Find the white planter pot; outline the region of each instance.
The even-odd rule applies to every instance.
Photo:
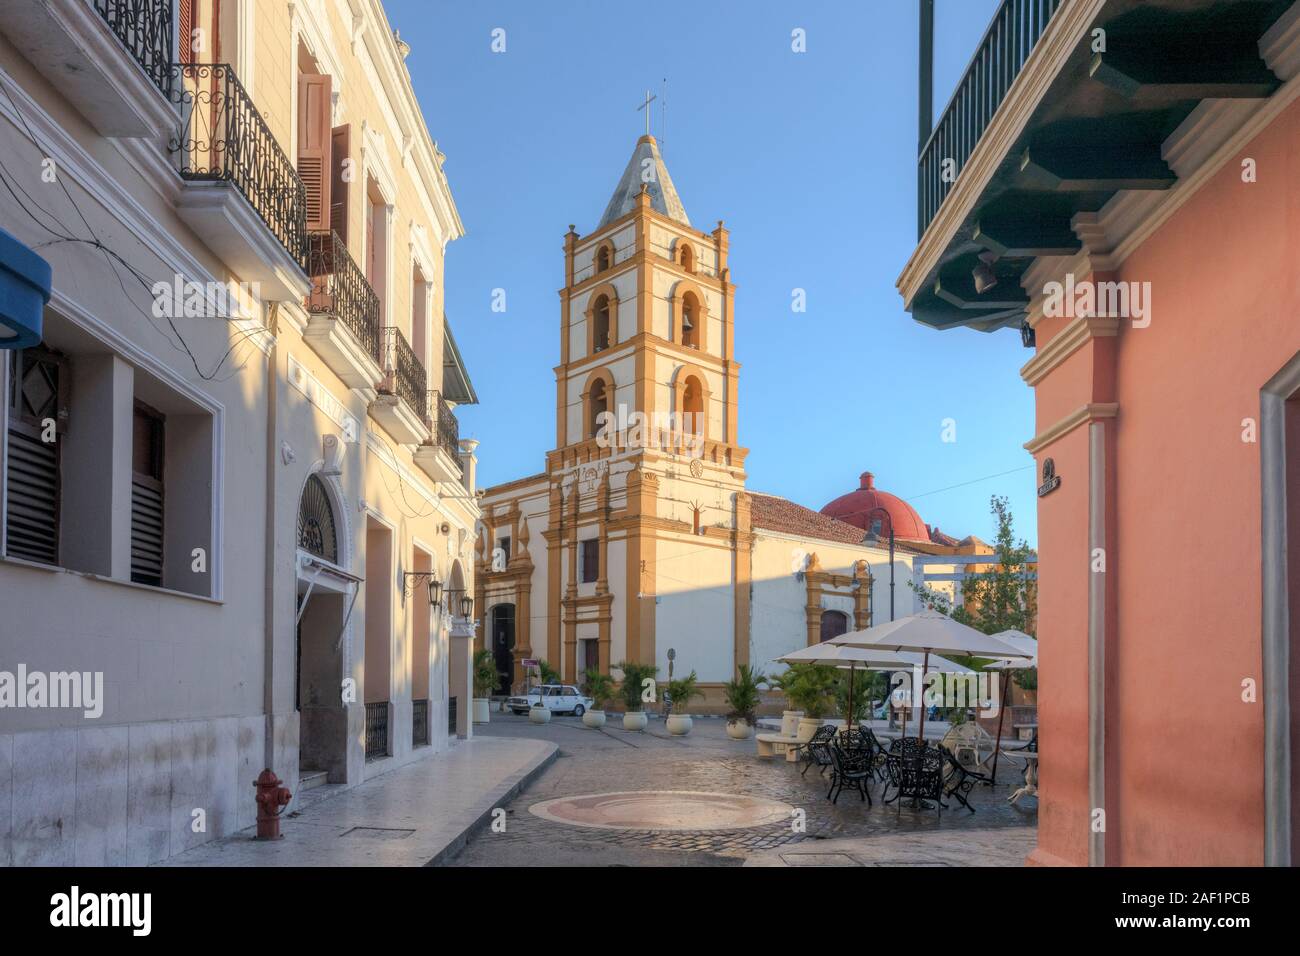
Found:
[[[627,731],[640,731],[644,730],[648,722],[648,716],[643,712],[634,712],[628,711],[623,716],[623,728]]]
[[[544,707],[530,707],[529,712],[529,718],[531,722],[539,724],[545,724],[550,722],[551,718],[551,713],[549,709]]]
[[[754,728],[748,721],[742,720],[728,720],[726,727],[727,734],[730,738],[738,740],[745,740],[750,738],[754,732]]]
[[[668,716],[666,722],[666,726],[669,733],[675,736],[683,736],[689,734],[693,726],[693,722],[691,717],[684,715],[677,715],[673,714]]]
[[[584,713],[581,719],[585,726],[595,729],[603,727],[606,722],[606,716],[603,711],[595,710],[589,710]]]
[[[788,710],[783,711],[781,729],[780,735],[788,737],[795,736],[799,719],[803,717],[803,711]]]
[[[795,736],[801,742],[805,742],[810,741],[822,724],[822,720],[818,718],[799,717]]]
[[[487,698],[474,698],[472,701],[472,717],[473,723],[478,724],[488,723],[490,720],[490,707],[491,701]]]

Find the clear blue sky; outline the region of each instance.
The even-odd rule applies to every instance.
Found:
[[[915,242],[917,4],[912,0],[817,2],[547,2],[386,0],[390,20],[413,49],[407,62],[432,135],[448,157],[445,168],[468,235],[449,245],[446,262],[446,308],[482,403],[459,411],[462,436],[480,439],[480,479],[485,485],[539,472],[554,441],[554,366],[558,361],[558,290],[563,282],[562,236],[572,222],[581,235],[593,230],[645,124],[636,108],[647,87],[659,95],[668,79],[666,130],[656,101],[652,127],[692,223],[708,231],[722,218],[730,231],[740,377],[740,441],[749,448],[749,487],[816,508],[857,486],[858,473],[870,469],[880,487],[910,499],[926,521],[950,533],[992,536],[989,495],[1009,495],[1019,535],[1036,542],[1035,472],[1022,444],[1033,435],[1033,395],[1017,374],[1028,356],[1015,332],[933,331],[911,321],[894,286]],[[936,16],[936,115],[941,111],[996,7],[996,0],[938,0]],[[490,311],[491,289],[506,289],[507,312]],[[806,29],[807,53],[791,52],[791,30]],[[807,290],[807,313],[791,312],[791,291]],[[491,32],[506,30],[506,53],[491,52]],[[956,419],[956,443],[940,440],[945,418]]]

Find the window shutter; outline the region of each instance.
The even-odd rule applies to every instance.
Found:
[[[350,125],[344,125],[332,129],[332,172],[330,201],[330,227],[346,245],[348,240],[348,214],[349,184],[343,177],[345,161],[350,158]]]
[[[163,470],[164,418],[138,401],[134,410],[132,464],[131,578],[133,582],[161,586],[163,581],[164,505]]]
[[[298,173],[306,189],[307,206],[306,215],[308,230],[319,231],[330,228],[331,205],[330,190],[332,175],[330,169],[330,155],[332,146],[331,115],[331,78],[327,75],[299,74],[298,99]]]
[[[54,419],[58,435],[63,433],[67,406],[67,369],[59,357],[42,347],[13,352],[13,389],[8,435],[7,512],[7,553],[14,557],[54,565],[59,561],[61,441],[43,441],[46,420]]]
[[[194,60],[192,44],[195,18],[195,7],[198,0],[180,0],[179,5],[178,54],[177,60],[182,63],[188,63]]]

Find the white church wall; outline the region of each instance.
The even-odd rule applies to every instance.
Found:
[[[889,621],[889,562],[887,549],[849,545],[759,530],[756,534],[752,562],[753,587],[751,629],[751,662],[767,670],[779,671],[785,668],[774,660],[807,644],[806,606],[807,594],[805,580],[794,572],[803,565],[803,556],[817,554],[822,571],[849,576],[856,561],[866,560],[873,579],[872,595],[873,623],[880,624]],[[906,582],[911,580],[911,553],[895,552],[895,617],[916,613],[921,607]],[[842,611],[852,616],[855,606],[845,590],[842,594],[824,596],[821,603],[824,609]]]
[[[707,545],[692,536],[681,540],[660,538],[657,545],[656,564],[656,660],[662,678],[667,675],[667,652],[670,647],[677,650],[675,673],[684,675],[694,669],[700,682],[722,682],[731,679],[733,666],[734,622],[734,598],[732,584],[732,554],[728,548]]]

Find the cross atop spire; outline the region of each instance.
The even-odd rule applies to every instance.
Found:
[[[645,110],[646,118],[646,136],[651,135],[651,112],[649,108],[651,102],[658,98],[647,89],[645,93],[645,100],[637,109],[637,111]]]

